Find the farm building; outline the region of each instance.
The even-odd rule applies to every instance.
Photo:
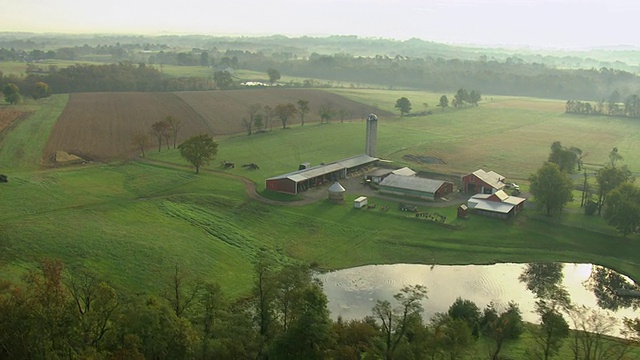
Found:
[[[329,200],[330,200],[337,203],[342,203],[344,200],[344,194],[346,190],[337,180],[334,184],[329,187],[328,192],[328,196]]]
[[[345,178],[374,164],[380,159],[363,154],[338,161],[328,164],[315,166],[266,179],[266,188],[270,190],[294,195],[306,189],[319,186],[329,182]]]
[[[383,168],[379,168],[374,170],[370,172],[365,175],[365,180],[369,180],[373,183],[378,184],[388,175],[393,174],[404,176],[415,176],[417,173],[413,170],[407,167],[396,169],[397,170]]]
[[[505,188],[505,182],[504,184],[505,177],[492,171],[486,172],[482,169],[479,169],[470,174],[466,175],[462,177],[463,191],[466,193],[493,194]]]
[[[468,207],[477,213],[488,216],[503,218],[507,218],[515,215],[523,209],[526,199],[514,196],[510,196],[501,189],[493,194],[477,194],[471,197],[468,201]]]
[[[389,174],[379,184],[380,188],[379,189],[380,193],[404,196],[430,200],[434,200],[445,196],[453,191],[453,184],[450,182],[416,177],[396,175],[397,174]]]

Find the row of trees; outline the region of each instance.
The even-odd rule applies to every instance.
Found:
[[[241,120],[248,135],[252,135],[256,131],[265,131],[272,128],[274,119],[279,120],[283,129],[287,128],[289,121],[298,115],[301,125],[304,126],[306,117],[311,111],[310,101],[301,99],[294,103],[283,103],[272,106],[255,103],[248,106],[246,116]],[[344,109],[336,109],[331,102],[326,102],[318,106],[316,114],[320,117],[321,123],[327,123],[337,116],[342,122],[353,114]]]
[[[23,95],[19,87],[14,83],[6,83],[2,88],[4,96],[4,100],[10,104],[17,104],[23,101]],[[36,82],[32,87],[30,92],[30,96],[34,99],[38,99],[50,96],[51,94],[51,90],[47,84],[43,82]]]
[[[589,102],[570,100],[566,101],[565,112],[567,113],[587,115],[604,115],[625,117],[636,118],[640,118],[640,97],[636,94],[629,95],[621,103],[621,95],[615,90],[611,95],[608,100],[602,99],[593,104]]]
[[[480,92],[473,90],[470,92],[463,88],[459,88],[450,104],[454,107],[457,108],[465,107],[470,105],[474,106],[478,106],[478,102],[482,99]],[[401,117],[403,117],[411,112],[412,108],[412,102],[406,97],[402,97],[397,99],[394,107],[400,111]],[[448,98],[446,95],[442,95],[437,106],[443,110],[449,107],[450,103]],[[430,112],[425,111],[419,115],[426,115]],[[429,107],[427,102],[423,103],[425,108]]]
[[[0,357],[44,359],[66,358],[187,359],[388,359],[461,359],[477,348],[479,340],[489,345],[488,359],[497,359],[507,343],[519,338],[525,330],[518,304],[512,303],[503,308],[492,303],[482,310],[471,301],[458,298],[445,313],[437,313],[427,322],[422,316],[423,302],[427,297],[427,289],[421,285],[405,286],[391,300],[378,300],[367,318],[356,320],[331,320],[321,283],[314,279],[309,267],[296,263],[278,264],[272,257],[261,254],[254,267],[253,289],[249,295],[235,300],[228,299],[216,283],[200,281],[177,265],[164,275],[165,285],[158,296],[123,296],[101,278],[90,272],[82,270],[66,272],[60,261],[44,261],[39,269],[29,272],[22,283],[3,282],[0,288]],[[576,329],[572,335],[571,348],[579,359],[622,359],[630,343],[605,340],[612,330],[607,317],[572,306],[565,289],[561,287],[562,271],[561,264],[529,264],[520,278],[536,296],[541,325],[531,333],[536,342],[527,351],[535,358],[549,359],[557,354],[565,339],[569,338],[569,325],[562,314],[570,314]]]

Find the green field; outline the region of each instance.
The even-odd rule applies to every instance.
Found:
[[[221,138],[217,159],[201,174],[196,176],[175,151],[148,152],[153,162],[100,164],[54,169],[36,168],[46,136],[67,99],[59,95],[36,105],[34,115],[1,134],[0,165],[11,181],[0,186],[0,266],[8,278],[15,278],[42,258],[60,258],[72,268],[85,267],[103,274],[115,286],[127,292],[157,292],[174,264],[180,264],[202,277],[219,281],[230,295],[244,294],[251,285],[252,263],[261,248],[274,253],[281,262],[299,259],[327,270],[369,264],[404,262],[451,264],[552,261],[600,263],[640,280],[639,238],[622,239],[599,218],[585,218],[573,204],[561,220],[549,219],[529,209],[510,222],[480,217],[455,221],[455,207],[438,209],[456,229],[445,228],[415,218],[396,210],[396,202],[374,199],[378,204],[391,206],[391,212],[353,210],[350,205],[350,196],[342,207],[324,200],[302,207],[267,205],[247,197],[242,182],[219,174],[218,161],[225,159],[239,164],[256,162],[261,170],[249,171],[239,166],[225,173],[249,177],[264,193],[264,179],[294,169],[300,162],[329,162],[363,152],[364,142],[364,123],[360,121],[299,126],[255,135]],[[567,116],[556,110],[563,107],[556,102],[513,98],[494,98],[476,108],[440,111],[426,117],[382,119],[379,125],[379,156],[420,170],[459,175],[481,167],[501,173],[511,179],[526,179],[545,159],[553,139],[589,152],[589,162],[603,163],[610,148],[617,145],[632,170],[640,168],[637,148],[640,124],[624,119]],[[397,97],[422,98],[431,104],[438,94],[379,91],[340,90],[341,94],[392,110]],[[410,163],[402,158],[404,154],[440,156],[447,164],[434,165]]]

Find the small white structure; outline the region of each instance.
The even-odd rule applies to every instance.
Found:
[[[368,205],[368,201],[367,197],[363,196],[359,197],[354,200],[354,208],[362,208]]]
[[[342,203],[344,200],[344,194],[346,190],[340,183],[336,181],[328,190],[329,200],[330,200],[337,203]]]

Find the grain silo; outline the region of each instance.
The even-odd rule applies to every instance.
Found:
[[[337,203],[343,203],[344,201],[344,195],[346,191],[346,190],[340,183],[336,181],[333,185],[329,187],[328,191],[328,195],[329,199],[330,200]]]
[[[367,117],[366,126],[366,142],[365,153],[372,157],[376,157],[377,137],[377,125],[378,117],[372,113]]]

